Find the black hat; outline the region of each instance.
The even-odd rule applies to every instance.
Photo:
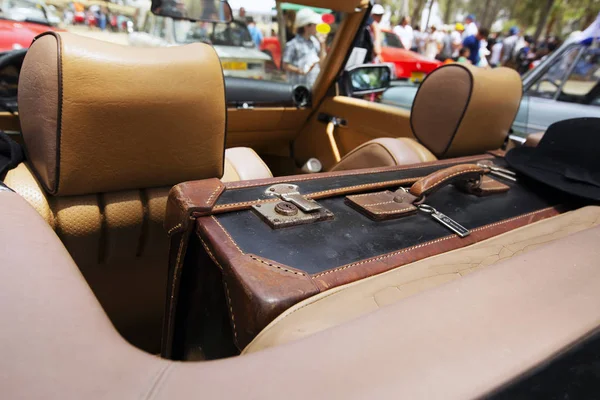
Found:
[[[578,118],[560,121],[552,124],[542,138],[537,147],[524,147],[516,148],[508,152],[505,158],[509,165],[519,172],[533,179],[570,194],[589,199],[600,200],[600,118]]]

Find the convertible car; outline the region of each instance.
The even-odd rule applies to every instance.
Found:
[[[366,0],[297,0],[301,7],[319,6],[344,14],[312,87],[304,74],[286,75],[286,83],[225,76],[217,51],[206,42],[156,48],[128,48],[63,31],[40,34],[27,50],[0,57],[1,105],[17,102],[0,115],[0,228],[0,398],[112,399],[223,398],[428,398],[592,398],[599,392],[600,264],[600,208],[597,202],[573,198],[516,172],[504,159],[509,149],[530,153],[556,140],[532,135],[523,147],[507,138],[522,97],[522,83],[515,71],[448,64],[430,73],[421,85],[411,112],[365,99],[388,88],[392,72],[386,65],[345,66],[373,4]],[[231,22],[231,10],[225,1],[191,0],[165,6],[158,0],[152,2],[155,15],[183,19]],[[595,184],[587,174],[576,184]]]

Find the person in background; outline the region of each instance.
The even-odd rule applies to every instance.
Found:
[[[502,41],[501,64],[504,66],[515,68],[516,67],[514,58],[516,54],[516,47],[519,40],[519,30],[516,26],[512,26],[509,30],[507,37]]]
[[[377,63],[381,62],[382,42],[382,36],[380,24],[382,19],[385,12],[384,8],[379,4],[375,4],[372,8],[371,12],[371,16],[369,20],[369,31],[371,35],[372,39],[373,47],[373,62]]]
[[[435,58],[443,62],[449,59],[452,59],[453,53],[452,39],[450,34],[443,28],[441,31],[443,35],[442,38],[442,47],[439,53]]]
[[[503,45],[503,39],[501,36],[497,36],[495,42],[491,47],[490,65],[494,68],[497,67],[501,65],[501,57]]]
[[[443,45],[443,33],[437,30],[436,26],[432,26],[430,34],[426,37],[425,51],[424,56],[430,60],[434,60],[441,50]]]
[[[240,7],[239,12],[239,19],[243,21],[246,19],[246,11],[244,7]]]
[[[283,70],[287,72],[288,82],[296,85],[301,84],[311,88],[320,72],[320,64],[325,58],[325,49],[324,38],[317,40],[316,33],[316,25],[321,22],[321,17],[314,11],[308,8],[304,8],[297,12],[295,22],[297,31],[297,35],[287,43],[282,58],[283,64]]]
[[[469,36],[463,40],[463,47],[468,48],[470,52],[469,59],[473,65],[480,65],[480,51],[481,41],[486,39],[489,33],[489,31],[485,28],[481,28],[483,29],[478,30],[478,34]]]
[[[253,41],[259,49],[261,45],[263,40],[263,36],[259,28],[257,27],[253,17],[249,16],[247,18],[246,16],[247,27]]]
[[[413,48],[414,35],[413,30],[410,24],[411,20],[409,16],[404,16],[401,20],[400,24],[394,27],[393,32],[399,37],[401,42],[405,49],[409,50]]]
[[[469,48],[465,47],[463,47],[459,50],[458,55],[457,62],[460,63],[466,63],[470,64],[471,63],[469,59],[470,55],[470,51]]]
[[[420,25],[416,25],[413,29],[413,45],[411,49],[410,50],[418,53],[423,54],[424,48],[424,43],[425,33],[421,31]]]
[[[463,40],[467,37],[472,36],[476,36],[478,32],[478,28],[475,22],[476,20],[474,15],[472,14],[471,14],[466,17],[465,22],[465,29],[463,33]]]
[[[451,57],[455,59],[459,56],[459,52],[462,47],[462,42],[463,40],[462,35],[465,30],[464,24],[460,23],[455,23],[455,30],[451,34],[451,40],[453,52]]]

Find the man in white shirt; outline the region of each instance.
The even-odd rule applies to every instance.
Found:
[[[465,29],[463,33],[463,40],[467,37],[472,36],[476,36],[478,33],[478,28],[475,22],[475,17],[473,14],[469,14],[465,20]]]
[[[424,56],[432,60],[436,59],[436,57],[440,52],[443,46],[443,39],[444,35],[443,32],[437,31],[436,26],[431,26],[431,32],[426,39],[425,50]]]
[[[414,35],[412,27],[410,25],[410,21],[411,23],[410,17],[406,16],[401,19],[400,25],[394,26],[393,32],[399,37],[402,44],[405,49],[409,50],[413,47],[413,43]]]

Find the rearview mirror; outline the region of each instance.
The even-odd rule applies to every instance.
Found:
[[[345,71],[344,80],[347,94],[351,96],[359,96],[374,93],[380,93],[384,91],[390,86],[391,74],[391,70],[389,66],[381,64],[367,64],[355,66]]]
[[[231,7],[226,0],[152,0],[151,11],[156,15],[170,17],[176,19],[183,19],[193,21],[222,22],[230,23],[233,19]]]

